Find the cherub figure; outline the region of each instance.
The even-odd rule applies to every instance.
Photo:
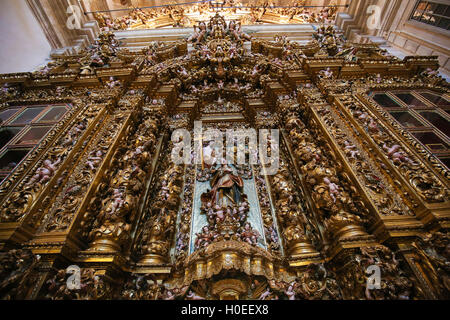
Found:
[[[378,84],[380,84],[382,81],[381,75],[378,73],[375,78],[375,82]]]
[[[324,70],[321,70],[319,73],[319,78],[326,79],[331,79],[333,76],[333,72],[329,67]]]
[[[268,287],[266,291],[262,293],[258,299],[260,300],[264,300],[271,294],[270,287]]]
[[[73,146],[76,142],[73,135],[69,133],[64,139],[61,144],[64,148],[65,147]]]
[[[329,178],[325,177],[324,179],[323,177],[323,182],[328,186],[329,190],[330,197],[332,198],[334,203],[335,203],[337,199],[336,198],[339,194],[339,189],[338,185],[332,182],[331,182]]]
[[[195,242],[195,246],[196,248],[205,247],[211,243],[215,238],[216,237],[213,232],[210,231],[208,227],[209,226],[204,226],[201,233],[196,233],[197,238]]]
[[[121,84],[120,80],[115,80],[115,78],[114,77],[110,77],[108,82],[106,84],[107,87],[111,89],[114,89],[112,88],[117,87],[121,85]]]
[[[186,234],[182,233],[178,236],[176,244],[176,251],[178,252],[183,251],[186,246],[185,239],[186,238]]]
[[[240,221],[245,221],[246,217],[247,217],[247,213],[249,209],[248,204],[245,200],[244,202],[241,202],[240,205],[237,210],[238,210],[238,214],[240,219]]]
[[[439,72],[436,70],[430,69],[432,68],[428,68],[422,72],[421,75],[425,77],[435,77],[439,75]]]
[[[350,154],[350,158],[356,159],[356,155],[357,156],[359,155],[359,151],[357,150],[355,145],[351,145],[347,140],[345,141],[344,142],[345,148],[345,152]]]
[[[240,39],[248,41],[251,41],[251,36],[246,33],[242,31],[242,26],[240,22],[238,22],[237,25],[237,33]]]
[[[207,58],[205,59],[210,59],[211,57],[210,53],[211,53],[210,49],[205,45],[203,46],[202,47],[200,53],[201,53],[201,57],[204,59]]]
[[[284,291],[286,295],[287,295],[289,300],[296,300],[296,298],[294,288],[294,283],[291,283],[285,291]]]
[[[255,229],[252,228],[249,222],[245,223],[243,231],[241,233],[241,239],[252,245],[256,245],[258,241],[259,236],[259,232]]]
[[[278,243],[279,241],[278,235],[273,225],[268,229],[268,231],[270,235],[270,239],[271,239],[273,243]]]
[[[214,208],[212,206],[211,202],[207,202],[204,208],[204,210],[208,218],[208,221],[211,220],[213,221],[215,216]]]
[[[204,300],[206,299],[196,294],[191,290],[190,290],[188,294],[186,296],[187,299],[192,300]]]
[[[179,66],[177,69],[178,72],[185,78],[187,78],[189,75],[186,70],[183,66]]]
[[[378,127],[376,122],[372,119],[374,118],[369,118],[369,122],[367,126],[368,126],[368,131],[371,133],[378,133],[380,131]]]
[[[213,208],[215,209],[216,223],[218,223],[224,220],[225,219],[224,210],[218,205],[217,205]]]
[[[385,143],[382,148],[387,151],[387,156],[391,159],[392,159],[395,164],[406,163],[410,163],[408,164],[414,165],[413,161],[407,157],[401,149],[400,145],[395,144],[390,148],[389,149]]]
[[[112,196],[113,202],[111,206],[111,210],[110,214],[112,215],[123,206],[124,202],[125,202],[123,198],[123,194],[120,190],[120,189],[115,188],[113,191],[113,195]]]
[[[49,181],[54,174],[57,169],[56,167],[61,161],[59,157],[58,160],[54,162],[48,159],[43,162],[43,167],[38,168],[35,175],[30,179],[29,185],[36,183],[40,183],[44,184]]]
[[[160,196],[162,200],[167,200],[169,198],[170,194],[170,190],[168,185],[167,184],[167,180],[163,180],[162,183],[162,185],[160,191]]]
[[[210,87],[207,80],[205,79],[203,83],[203,89],[205,90],[209,90],[210,88]]]
[[[190,37],[188,39],[189,42],[199,43],[200,42],[204,39],[207,34],[207,30],[206,25],[204,22],[200,22],[198,26],[194,25],[194,34]]]
[[[163,297],[164,300],[175,300],[176,296],[173,294],[172,290],[166,290],[166,291]]]
[[[72,131],[71,135],[77,135],[85,129],[85,127],[86,127],[84,122],[80,122],[72,129],[73,133]]]
[[[260,72],[261,74],[262,69],[260,65],[255,65],[252,71],[251,76],[253,78],[255,78]]]
[[[90,170],[94,170],[100,163],[102,160],[103,152],[100,150],[96,151],[94,151],[90,153],[89,157],[87,159],[86,165],[88,166]]]
[[[363,121],[366,121],[368,117],[368,116],[367,112],[362,112],[358,110],[354,113],[358,118],[359,119]]]
[[[60,97],[64,93],[65,89],[64,87],[60,86],[58,86],[55,91],[56,95],[56,96]]]

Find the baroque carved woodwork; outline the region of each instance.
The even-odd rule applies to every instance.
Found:
[[[321,26],[309,43],[302,45],[279,36],[272,41],[255,39],[217,14],[207,23],[198,23],[191,38],[174,42],[155,42],[137,53],[122,49],[113,32],[103,30],[96,44],[74,55],[60,55],[36,73],[1,74],[0,111],[13,107],[68,103],[72,107],[0,184],[0,294],[2,299],[168,299],[200,300],[205,299],[449,299],[449,252],[448,231],[450,218],[449,169],[372,98],[372,93],[390,90],[428,90],[450,102],[448,84],[432,71],[439,67],[436,57],[393,58],[374,44],[350,44],[332,27]],[[251,165],[209,161],[220,159],[209,135],[194,136],[197,121],[223,137],[227,130],[279,130],[279,140],[268,143],[268,155],[278,155],[279,165],[277,172],[269,174],[270,163],[260,159]],[[201,152],[201,162],[175,163],[173,152],[180,141],[198,148],[189,157]],[[252,156],[252,151],[238,145],[231,150],[232,158]],[[179,128],[195,137],[188,141],[172,138]],[[372,268],[382,270],[379,284],[372,288]],[[76,270],[81,286],[70,285]]]

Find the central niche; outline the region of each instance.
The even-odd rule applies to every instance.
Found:
[[[193,218],[191,233],[190,253],[214,241],[230,239],[245,241],[250,244],[266,248],[266,244],[256,188],[252,168],[244,168],[231,164],[218,164],[204,170],[199,169],[197,179],[195,183]]]
[[[215,148],[212,141],[202,141],[201,163],[195,166],[196,176],[193,197],[193,206],[189,250],[190,254],[200,248],[204,248],[213,242],[228,240],[242,241],[252,245],[267,249],[266,232],[264,228],[263,217],[260,203],[269,196],[259,193],[256,179],[261,178],[258,165],[249,164],[248,158],[249,154],[248,146],[244,146],[244,151],[246,155],[246,163],[239,165],[234,160],[231,164],[223,159],[217,159],[220,149]],[[237,147],[234,147],[234,156],[236,161]],[[273,214],[273,210],[269,214]]]

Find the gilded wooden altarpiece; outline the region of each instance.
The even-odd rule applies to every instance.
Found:
[[[135,53],[121,48],[113,33],[103,30],[96,44],[75,55],[54,55],[51,63],[35,73],[2,74],[1,112],[15,106],[67,104],[72,107],[0,184],[0,295],[5,299],[449,299],[449,169],[381,106],[372,99],[373,92],[426,90],[441,97],[447,111],[450,94],[447,83],[435,73],[439,66],[436,57],[409,57],[399,60],[373,44],[348,43],[331,27],[320,27],[310,42],[304,46],[280,36],[271,41],[255,39],[217,15],[185,41],[152,43],[144,50]],[[199,204],[199,192],[211,178],[215,170],[202,164],[177,165],[171,159],[173,130],[183,128],[191,131],[199,119],[207,127],[223,130],[234,128],[279,129],[279,157],[279,170],[273,175],[266,174],[266,163],[236,166],[234,171],[245,191],[237,205],[225,213]],[[381,286],[371,290],[367,287],[370,265],[381,267]],[[69,288],[70,266],[80,267],[82,288]],[[244,49],[243,42],[251,42],[251,51]]]

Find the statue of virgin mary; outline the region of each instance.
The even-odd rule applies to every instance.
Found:
[[[233,169],[227,164],[222,164],[213,174],[210,184],[212,189],[209,191],[201,195],[201,199],[203,203],[211,203],[214,207],[214,205],[218,205],[222,207],[232,206],[240,203],[242,199],[243,193],[243,187],[244,185],[243,180],[240,176],[233,174]]]

